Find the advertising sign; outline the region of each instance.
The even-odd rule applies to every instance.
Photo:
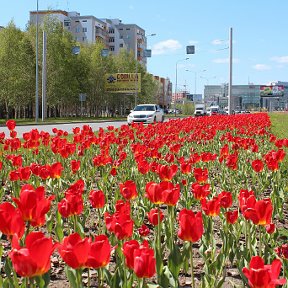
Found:
[[[141,73],[113,73],[111,74],[106,74],[105,77],[105,91],[109,93],[136,93],[137,89],[137,92],[141,92]]]
[[[284,94],[284,87],[283,85],[279,85],[275,86],[269,85],[271,86],[260,86],[260,96],[262,97],[266,97],[283,96]]]

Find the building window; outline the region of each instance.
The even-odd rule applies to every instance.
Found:
[[[115,40],[115,38],[113,37],[109,37],[109,43],[113,43]]]
[[[78,27],[80,26],[76,27],[76,30],[75,28],[76,33],[80,33],[80,27]]]
[[[71,25],[71,22],[69,21],[65,21],[64,19],[64,26],[67,27]]]
[[[109,28],[108,33],[110,34],[114,34],[115,32],[113,28]]]
[[[82,22],[87,22],[87,20],[82,20]]]
[[[129,31],[130,29],[131,28],[126,28],[126,31]]]
[[[87,39],[87,37],[82,37],[82,41],[85,42]]]
[[[85,32],[87,32],[87,27],[83,27],[82,31]]]
[[[109,47],[110,51],[114,51],[115,49],[115,47],[113,46],[111,46]]]
[[[122,42],[119,46],[121,49],[123,47],[123,43]]]

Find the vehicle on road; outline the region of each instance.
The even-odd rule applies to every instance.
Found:
[[[159,105],[155,104],[139,104],[132,110],[131,111],[127,118],[127,120],[128,124],[137,123],[148,123],[163,122],[164,120],[164,112],[160,107]]]
[[[194,114],[195,118],[197,116],[205,116],[206,114],[206,108],[204,103],[198,103],[200,104],[195,104],[195,109]]]
[[[209,109],[210,107],[209,112],[209,116],[215,115],[219,114],[219,111],[220,109],[218,105],[214,105],[216,106],[210,106]]]

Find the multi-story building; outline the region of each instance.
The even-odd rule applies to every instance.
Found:
[[[46,17],[51,17],[61,22],[65,29],[71,32],[77,42],[82,43],[94,43],[97,41],[102,41],[112,54],[118,54],[121,48],[132,52],[135,58],[146,67],[147,59],[145,56],[145,51],[147,47],[147,40],[145,34],[145,30],[135,24],[125,24],[119,19],[99,19],[94,16],[89,15],[87,16],[82,16],[77,12],[69,12],[61,10],[45,10],[41,11],[30,11],[30,23],[36,24],[36,18],[38,13],[38,23],[41,25]]]
[[[163,108],[167,108],[170,106],[172,98],[172,83],[171,83],[169,78],[165,78],[157,76],[154,76],[154,80],[158,82],[158,85],[159,89],[158,89],[156,97],[157,97],[157,103]]]
[[[107,27],[106,23],[102,21],[94,16],[80,16],[80,13],[76,12],[69,12],[61,10],[45,10],[41,11],[30,11],[30,23],[35,24],[37,23],[37,13],[38,15],[38,22],[40,25],[44,22],[45,18],[50,17],[59,21],[63,26],[67,30],[71,32],[77,42],[84,43],[93,43],[97,41],[101,41],[106,44],[108,40],[108,36]]]
[[[273,86],[277,86],[284,85],[284,95],[282,96],[260,97],[260,87],[266,85],[264,84],[261,85],[257,84],[250,83],[247,85],[232,85],[232,97],[231,101],[232,105],[232,109],[252,109],[257,110],[261,108],[265,108],[269,110],[280,109],[288,109],[288,82],[282,82],[278,81],[267,84]],[[222,85],[204,85],[204,100],[207,105],[217,104],[222,107],[226,107],[228,104],[228,84],[226,83]]]

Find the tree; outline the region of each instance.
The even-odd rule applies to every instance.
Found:
[[[33,57],[34,57],[33,50],[30,42],[25,35],[26,34],[16,27],[12,20],[5,29],[1,30],[0,35],[0,63],[1,61],[0,70],[0,101],[2,105],[5,105],[5,114],[6,118],[20,116],[21,108],[25,108],[31,102],[34,77]]]

